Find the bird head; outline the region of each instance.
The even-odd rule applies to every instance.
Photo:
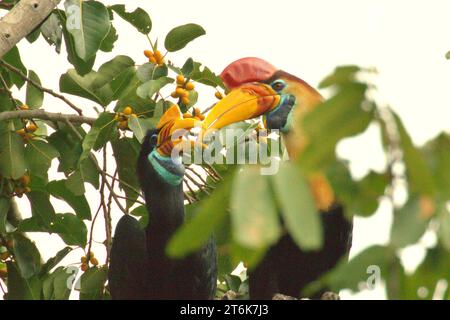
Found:
[[[177,105],[172,105],[161,117],[155,129],[149,130],[146,135],[142,144],[141,151],[141,155],[140,159],[147,159],[158,174],[164,181],[172,185],[180,185],[184,174],[184,167],[179,156],[180,156],[183,150],[190,149],[196,142],[188,140],[186,136],[192,128],[202,125],[197,119],[191,118],[184,118],[181,111]],[[140,160],[140,163],[146,163],[146,160]]]
[[[293,75],[278,69],[262,59],[250,57],[237,60],[228,65],[220,75],[229,93],[211,109],[203,123],[203,131],[219,129],[229,124],[258,117],[262,115],[268,129],[277,129],[283,132],[290,132],[293,122],[297,122],[308,112],[322,101],[322,97],[316,90],[303,80]]]

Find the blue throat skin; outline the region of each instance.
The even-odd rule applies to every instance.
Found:
[[[266,122],[268,129],[279,129],[283,133],[287,133],[289,129],[291,124],[292,114],[291,112],[295,105],[296,105],[296,101],[295,96],[288,94],[284,94],[281,96],[281,100],[278,106],[268,114],[266,116]]]
[[[164,181],[170,185],[175,186],[180,185],[182,182],[184,174],[184,167],[180,161],[174,160],[168,156],[161,156],[155,148],[147,157],[150,163],[161,178]]]

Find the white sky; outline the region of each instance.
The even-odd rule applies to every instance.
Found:
[[[139,5],[148,11],[153,21],[152,38],[160,37],[162,45],[166,33],[177,25],[192,22],[202,25],[208,33],[178,53],[172,54],[168,58],[181,65],[188,56],[202,62],[218,73],[231,61],[246,56],[256,56],[266,59],[279,68],[296,75],[315,86],[338,65],[351,64],[377,68],[379,72],[377,79],[380,100],[385,101],[397,111],[417,144],[422,144],[443,130],[449,130],[450,74],[450,61],[445,60],[445,54],[450,48],[450,2],[446,0],[421,1],[417,0],[364,0],[318,0],[314,1],[298,0],[259,1],[255,0],[238,0],[216,1],[207,0],[121,1],[102,1],[107,4],[126,3],[129,10]],[[66,61],[65,52],[60,57],[41,39],[31,46],[25,40],[19,45],[25,65],[38,73],[44,86],[58,89],[59,75],[71,67]],[[371,127],[369,131],[361,137],[340,143],[338,150],[340,155],[351,160],[354,176],[362,177],[369,169],[383,169],[384,163],[376,127]],[[391,220],[389,204],[383,203],[376,215],[368,219],[356,219],[352,255],[375,243],[385,243],[388,239]],[[146,38],[116,16],[116,26],[119,31],[119,39],[112,54],[99,54],[96,66],[119,54],[129,55],[138,63],[144,62],[143,50],[149,47]],[[57,236],[31,235],[38,243],[46,260],[64,246]],[[423,251],[419,245],[406,251],[405,257],[411,269],[417,264]],[[370,298],[379,299],[384,297],[383,288],[354,295],[345,292],[344,298]],[[67,107],[55,100],[47,97],[45,108],[52,111],[71,112]],[[98,200],[93,189],[88,189],[91,208],[95,212]],[[200,100],[203,108],[214,102],[213,92],[209,93]],[[93,103],[82,99],[70,98],[80,106],[91,107]],[[79,252],[66,259],[68,263],[76,262],[83,253]],[[100,223],[96,229],[99,235],[98,241],[103,241],[103,231]],[[21,207],[27,215],[30,211],[26,201],[21,201]],[[102,257],[103,253],[102,246],[98,244],[95,255]],[[58,213],[68,209],[59,202],[56,207]],[[64,178],[54,173],[51,178]],[[115,213],[114,223],[121,214]]]

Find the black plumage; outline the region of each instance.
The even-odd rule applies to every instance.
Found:
[[[111,252],[111,256],[109,280],[112,299],[210,299],[214,297],[217,278],[216,251],[214,240],[212,236],[202,249],[180,260],[173,259],[167,256],[165,252],[166,246],[172,235],[185,222],[184,203],[184,197],[182,183],[174,186],[163,180],[155,170],[147,158],[156,146],[155,136],[158,131],[152,130],[147,133],[142,145],[137,164],[137,175],[144,194],[149,214],[149,222],[147,227],[140,232],[137,228],[135,219],[127,216],[122,217],[117,226]],[[130,260],[127,255],[137,248]],[[137,260],[141,260],[141,266],[135,266]],[[129,220],[133,219],[135,223]]]

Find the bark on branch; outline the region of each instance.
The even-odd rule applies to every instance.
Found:
[[[9,11],[0,21],[0,58],[17,44],[20,40],[26,36],[38,26],[51,12],[59,3],[62,0],[21,0],[18,4]]]
[[[40,109],[36,110],[28,110],[6,111],[0,113],[0,121],[4,121],[14,119],[36,119],[47,120],[57,122],[64,122],[68,121],[74,124],[81,124],[86,123],[92,126],[96,119],[84,116],[74,115],[71,114],[53,113]]]

